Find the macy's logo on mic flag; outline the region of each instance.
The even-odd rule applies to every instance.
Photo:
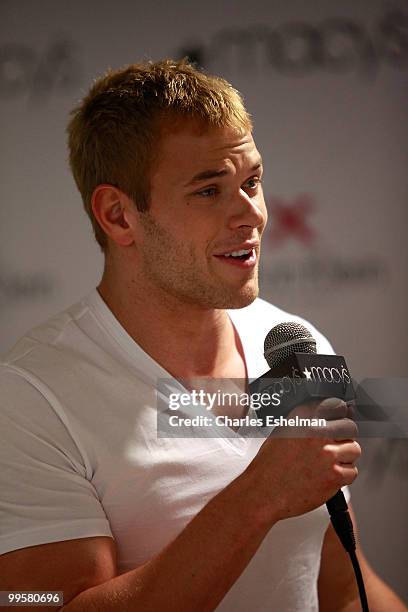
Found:
[[[343,356],[337,355],[327,355],[296,352],[286,359],[283,368],[277,366],[259,378],[251,382],[249,386],[250,392],[277,394],[281,397],[280,413],[285,414],[299,404],[315,400],[324,399],[328,397],[336,397],[347,401],[354,400],[355,394],[352,379]],[[261,410],[261,416],[266,412]]]

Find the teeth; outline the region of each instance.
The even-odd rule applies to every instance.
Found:
[[[251,253],[252,249],[247,249],[249,250],[241,250],[230,253],[224,255],[225,257],[229,257],[231,256],[236,257],[244,255]]]

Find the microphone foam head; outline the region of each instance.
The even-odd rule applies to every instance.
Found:
[[[264,355],[270,369],[278,366],[295,352],[310,353],[316,353],[316,342],[307,328],[300,324],[292,321],[281,323],[271,329],[265,339],[264,346]]]

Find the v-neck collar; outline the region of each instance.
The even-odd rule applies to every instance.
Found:
[[[155,360],[132,338],[114,315],[95,288],[84,300],[91,309],[94,315],[111,338],[115,340],[117,345],[127,356],[130,365],[137,363],[138,369],[142,369],[145,378],[156,388],[158,379],[171,379],[174,383],[175,387],[188,393],[190,392]],[[243,309],[236,309],[227,310],[228,315],[239,337],[243,350],[247,374],[250,381],[265,372],[266,368],[259,339],[254,336],[253,331],[247,324],[249,313],[245,312],[250,306]],[[222,427],[213,426],[218,432],[216,439],[243,455],[248,447],[247,427],[243,426],[236,431],[229,429],[228,437],[221,434]],[[248,416],[256,417],[256,411],[249,409]]]

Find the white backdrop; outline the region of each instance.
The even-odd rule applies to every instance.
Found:
[[[269,1],[251,0],[191,2],[159,0],[153,3],[62,0],[3,0],[0,9],[1,202],[0,217],[0,315],[2,320],[0,350],[6,350],[28,328],[76,300],[98,282],[103,264],[67,166],[65,130],[68,112],[87,89],[91,81],[109,66],[116,67],[144,58],[179,57],[187,53],[207,69],[227,78],[241,91],[254,118],[256,141],[266,164],[265,189],[271,221],[265,238],[262,274],[262,296],[313,321],[331,339],[338,353],[345,354],[353,376],[407,376],[407,173],[407,125],[408,7],[406,2],[383,3],[376,0]],[[360,520],[361,536],[371,562],[403,596],[408,597],[404,571],[408,563],[405,518],[407,510],[406,472],[401,471],[407,447],[378,441],[370,443],[361,465],[362,476],[353,487],[353,498]],[[391,516],[390,527],[384,530],[383,511]]]

